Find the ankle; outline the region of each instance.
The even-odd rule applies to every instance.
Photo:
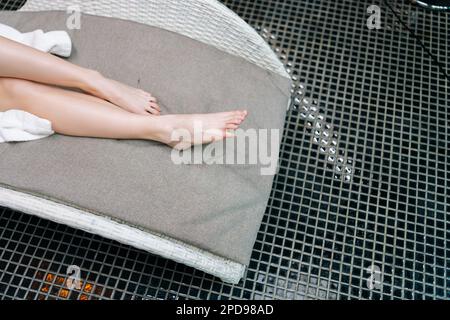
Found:
[[[158,141],[163,143],[167,143],[170,141],[172,132],[173,132],[174,128],[169,118],[171,116],[145,116],[146,125],[145,126],[146,129],[145,134],[145,139],[150,140]]]
[[[96,96],[101,95],[103,95],[105,78],[101,73],[95,70],[87,69],[86,69],[81,72],[83,73],[80,86],[79,89]]]

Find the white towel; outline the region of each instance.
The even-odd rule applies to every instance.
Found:
[[[13,28],[3,24],[0,24],[0,35],[11,40],[15,41],[42,51],[47,52],[64,57],[69,57],[72,49],[72,42],[66,31],[52,31],[45,33],[41,29],[26,33],[22,33]]]
[[[5,142],[19,142],[35,140],[47,137],[54,134],[50,121],[38,117],[30,113],[19,110],[9,110],[5,112],[0,112],[0,143]]]
[[[7,142],[18,142],[35,140],[47,137],[53,134],[52,126],[50,121],[42,119],[24,111],[18,110],[10,110],[6,112],[0,112],[0,143]],[[53,31],[45,33],[41,30],[36,30],[32,32],[22,33],[13,28],[0,23],[0,35],[11,40],[15,41],[42,51],[65,57],[70,56],[72,48],[72,42],[66,31]]]

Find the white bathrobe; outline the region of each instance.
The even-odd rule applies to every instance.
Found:
[[[24,111],[18,110],[11,110],[4,112],[0,112],[0,143],[5,142],[18,142],[35,140],[47,137],[54,133],[50,121],[42,119]],[[7,38],[42,51],[47,52],[64,57],[70,56],[72,48],[72,42],[66,31],[53,31],[45,33],[41,30],[36,30],[32,32],[22,33],[6,25],[0,24],[0,36]]]

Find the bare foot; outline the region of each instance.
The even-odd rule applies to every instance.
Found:
[[[159,117],[157,120],[163,122],[164,128],[158,140],[176,149],[181,150],[187,149],[196,144],[204,144],[235,136],[231,131],[237,129],[247,116],[247,111],[234,110],[236,111],[204,114],[178,115],[168,115]]]
[[[123,109],[136,114],[145,115],[160,115],[161,109],[157,103],[157,99],[147,92],[143,90],[131,87],[117,81],[103,77],[99,74],[98,74],[91,78],[91,84],[84,90],[91,94],[108,101],[122,108]]]

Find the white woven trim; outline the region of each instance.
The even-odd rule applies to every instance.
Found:
[[[126,0],[96,0],[92,1],[80,0],[29,0],[19,11],[34,11],[61,10],[65,11],[74,6],[79,6],[81,11],[88,14],[125,19],[169,30],[184,35],[213,46],[228,53],[242,57],[263,68],[276,73],[286,78],[290,78],[283,65],[269,46],[259,34],[236,14],[224,5],[215,0]]]
[[[150,233],[113,220],[105,216],[97,215],[48,200],[24,193],[1,187],[0,188],[0,206],[8,207],[12,209],[36,216],[105,237],[161,256],[200,270],[218,277],[226,282],[237,284],[243,276],[245,270],[245,266],[241,264],[218,256],[201,249],[195,247],[167,237]]]

